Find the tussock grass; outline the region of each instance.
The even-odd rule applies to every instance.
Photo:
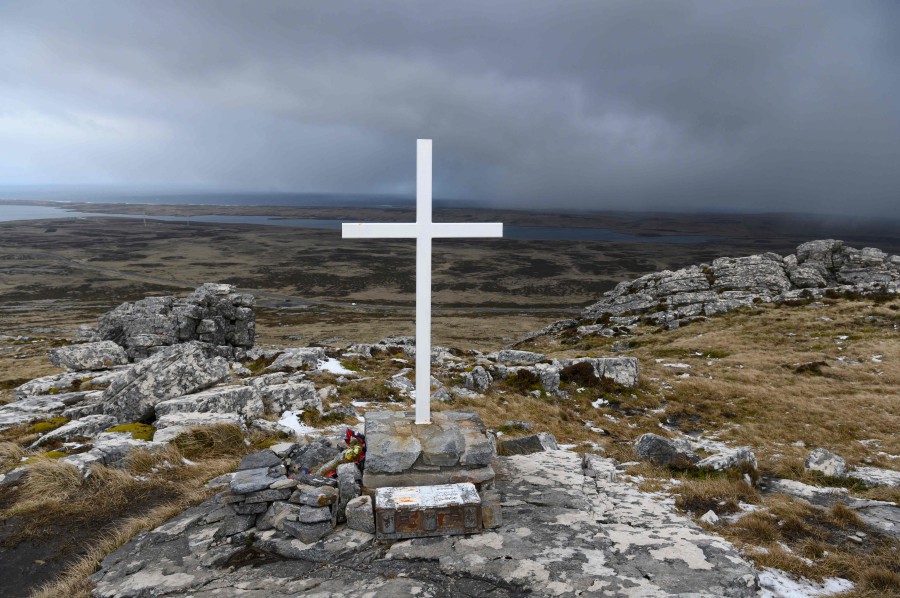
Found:
[[[211,426],[192,428],[189,432],[178,437],[172,443],[186,458],[193,459],[214,456],[237,456],[247,453],[249,444],[240,428],[231,424],[217,424]]]
[[[28,451],[18,444],[11,442],[0,442],[0,473],[5,473],[13,469],[19,465],[21,460],[29,456]]]
[[[739,502],[754,504],[760,502],[759,493],[742,479],[734,479],[722,475],[697,479],[682,479],[681,484],[675,488],[676,496],[676,505],[679,509],[701,515],[712,509],[718,515],[734,513],[740,511]]]

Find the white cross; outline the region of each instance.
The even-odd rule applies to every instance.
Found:
[[[432,139],[418,139],[417,144],[416,223],[342,223],[342,238],[413,238],[417,239],[416,254],[416,424],[430,424],[431,310],[431,243],[433,238],[502,237],[502,223],[432,223]]]

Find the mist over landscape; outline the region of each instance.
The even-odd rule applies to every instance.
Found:
[[[770,211],[881,215],[897,205],[900,186],[900,43],[900,9],[895,2],[572,2],[565,6],[512,2],[455,2],[451,4],[263,2],[92,2],[89,7],[43,0],[0,4],[0,79],[4,100],[0,120],[0,186],[80,185],[213,191],[412,195],[415,138],[435,138],[435,197],[506,208]]]

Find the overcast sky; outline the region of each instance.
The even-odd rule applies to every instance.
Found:
[[[511,205],[597,209],[631,208],[826,211],[875,214],[900,210],[900,2],[755,0],[510,2],[493,0],[439,2],[157,1],[0,1],[0,185],[40,184],[169,185],[267,191],[412,194],[417,136],[434,138],[435,195]]]

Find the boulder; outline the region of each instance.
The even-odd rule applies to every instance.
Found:
[[[310,381],[303,381],[299,382],[288,382],[277,384],[260,385],[259,390],[266,412],[280,414],[286,411],[302,411],[306,409],[313,408],[321,411],[322,401],[318,395],[314,384]]]
[[[269,372],[288,372],[305,369],[315,369],[319,361],[326,360],[325,350],[321,347],[307,347],[303,348],[295,348],[287,349],[278,356],[273,363],[265,369]]]
[[[202,390],[222,380],[228,373],[228,362],[220,356],[208,360],[198,343],[187,343],[166,348],[147,359],[135,365],[122,376],[114,380],[104,392],[102,412],[115,417],[122,423],[131,422],[153,417],[154,408],[158,403]]]
[[[645,433],[635,441],[635,453],[638,458],[662,466],[685,467],[693,466],[699,459],[693,451],[689,441],[682,439],[670,439],[651,433]]]
[[[559,446],[552,434],[542,432],[537,434],[522,437],[514,439],[504,440],[500,441],[500,453],[506,456],[515,455],[525,455],[550,450],[558,450]]]
[[[159,418],[153,423],[157,430],[154,436],[154,440],[160,442],[170,442],[179,436],[190,431],[191,427],[202,427],[223,424],[233,425],[243,429],[245,427],[243,418],[239,414],[217,413],[183,412],[173,412]]]
[[[253,388],[249,386],[226,386],[209,389],[201,392],[159,402],[155,406],[155,412],[158,417],[178,412],[187,412],[239,414],[247,418],[260,417],[264,412],[263,403],[259,393]]]
[[[714,455],[705,458],[696,463],[697,468],[706,468],[720,471],[728,469],[747,467],[753,470],[757,470],[757,461],[754,454],[749,447],[736,447],[734,448],[726,449]]]
[[[545,359],[545,355],[538,353],[527,351],[505,349],[489,356],[494,358],[499,363],[510,365],[532,365]]]
[[[243,457],[237,468],[238,471],[276,466],[281,464],[281,459],[271,450],[266,449]]]
[[[374,511],[371,496],[363,495],[352,499],[347,503],[345,512],[346,516],[347,526],[352,529],[372,534],[375,534],[375,528]]]
[[[814,471],[830,477],[840,478],[845,477],[847,470],[845,460],[839,456],[823,448],[817,448],[809,453],[804,464],[805,469],[809,471]]]
[[[68,440],[73,438],[86,437],[93,437],[105,430],[116,425],[116,418],[106,415],[90,415],[76,420],[70,421],[62,426],[45,434],[31,445],[37,447],[54,440]]]
[[[493,381],[491,374],[483,367],[479,365],[474,367],[471,371],[466,373],[464,377],[464,385],[466,389],[477,391],[484,391],[488,389]]]
[[[72,371],[101,370],[128,363],[128,359],[124,349],[112,341],[100,341],[91,343],[71,345],[56,348],[49,350],[49,360],[53,365]]]
[[[218,354],[233,356],[236,350],[245,350],[253,346],[255,335],[255,316],[252,308],[255,301],[252,295],[238,293],[232,285],[208,283],[200,286],[184,300],[173,297],[149,297],[133,303],[124,303],[98,319],[97,335],[100,339],[112,341],[124,348],[129,358],[136,360],[145,358],[164,347],[190,341],[200,341]]]

